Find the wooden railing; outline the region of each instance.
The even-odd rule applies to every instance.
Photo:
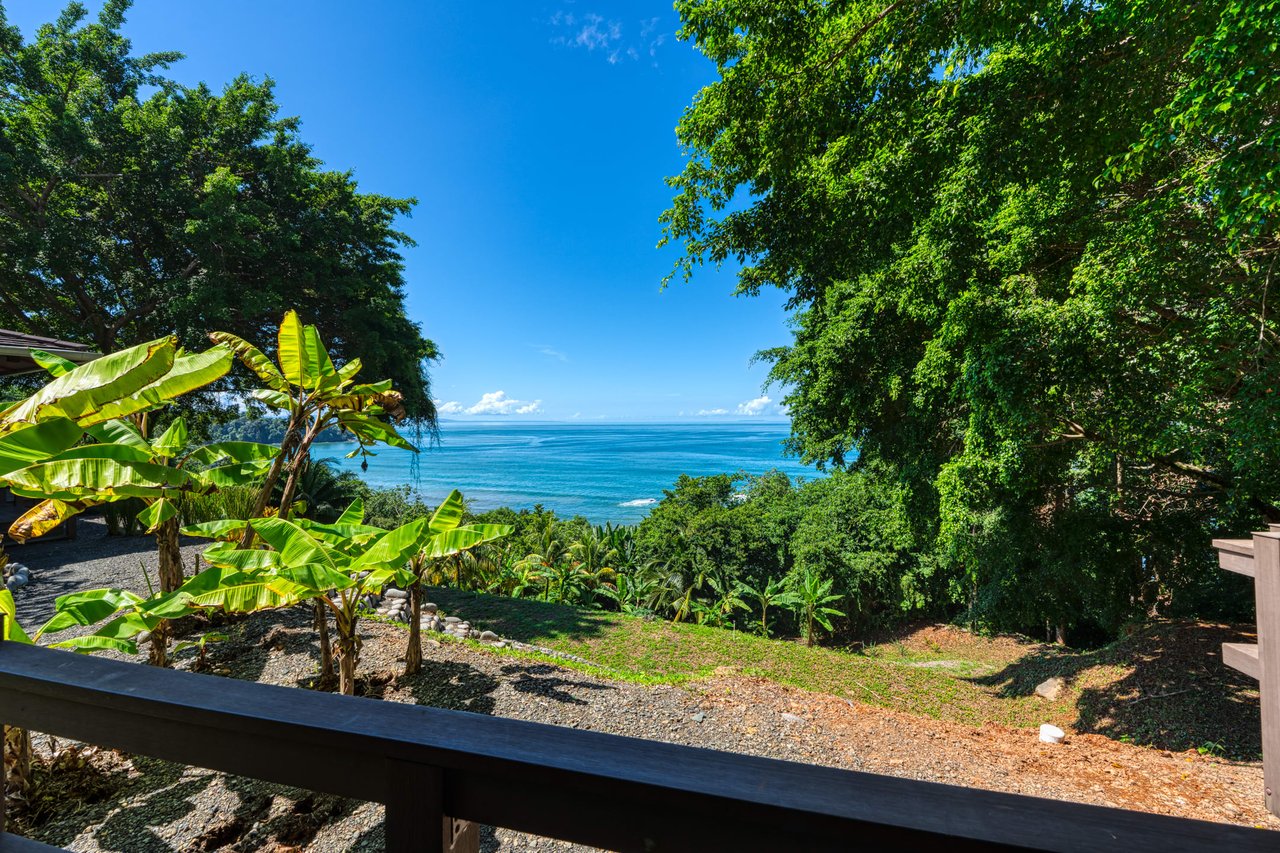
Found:
[[[994,849],[1113,851],[1275,851],[1280,835],[1261,830],[800,764],[407,704],[342,696],[175,671],[0,641],[0,722],[134,753],[385,805],[388,851],[446,851],[461,820],[497,826],[614,850],[653,851],[987,850]],[[48,849],[5,834],[0,810],[0,850]],[[457,842],[474,850],[475,834],[463,833]]]
[[[1269,531],[1254,533],[1250,539],[1217,539],[1212,542],[1218,551],[1220,568],[1253,578],[1256,609],[1257,644],[1224,643],[1222,653],[1225,664],[1259,681],[1264,773],[1264,791],[1266,807],[1273,814],[1280,815],[1280,798],[1273,792],[1280,792],[1280,525],[1270,525]]]

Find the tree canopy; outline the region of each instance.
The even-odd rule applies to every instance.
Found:
[[[412,243],[394,224],[416,201],[360,192],[351,172],[326,170],[300,136],[298,119],[280,116],[271,81],[238,76],[218,94],[204,84],[185,87],[164,75],[179,53],[134,54],[121,31],[130,0],[107,0],[96,21],[88,22],[84,5],[73,2],[30,41],[0,17],[0,326],[88,341],[105,352],[175,332],[187,347],[204,346],[204,330],[217,327],[254,340],[268,339],[286,308],[300,305],[339,357],[361,357],[369,374],[389,377],[403,393],[410,416],[434,418],[425,363],[437,356],[436,347],[404,313],[402,247]]]
[[[868,466],[900,483],[915,535],[926,535],[955,600],[1004,625],[1108,623],[1237,590],[1214,566],[1208,540],[1216,532],[1280,520],[1280,416],[1274,269],[1280,250],[1280,52],[1274,32],[1280,3],[1045,0],[1002,2],[681,0],[682,34],[718,66],[720,78],[699,93],[677,127],[688,158],[663,221],[666,239],[685,248],[675,274],[691,275],[698,264],[741,261],[740,293],[776,286],[790,293],[793,343],[763,353],[793,415],[792,445],[806,460],[839,467]]]

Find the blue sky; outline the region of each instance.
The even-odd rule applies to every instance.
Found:
[[[662,180],[683,168],[673,128],[697,91],[716,77],[712,64],[674,36],[680,22],[668,2],[443,4],[416,2],[272,2],[268,0],[137,0],[125,28],[137,51],[180,50],[188,57],[170,70],[182,82],[220,86],[240,72],[275,78],[283,113],[301,116],[303,136],[330,168],[353,170],[363,190],[420,199],[414,214],[400,224],[419,244],[405,251],[409,313],[441,347],[445,359],[433,368],[433,392],[449,417],[505,416],[545,420],[779,418],[779,388],[761,390],[768,368],[748,363],[754,351],[788,341],[782,293],[734,298],[732,273],[705,268],[692,282],[658,290],[677,253],[655,248],[661,234],[657,219],[672,196]],[[29,34],[63,5],[49,0],[8,0],[9,19]]]

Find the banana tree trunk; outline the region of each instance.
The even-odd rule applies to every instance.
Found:
[[[32,769],[32,750],[29,730],[13,727],[3,726],[3,751],[2,776],[0,780],[5,782],[0,796],[23,795],[30,785]],[[0,804],[1,811],[4,804]]]
[[[346,619],[340,618],[336,621],[337,636],[336,644],[338,653],[339,675],[339,691],[344,695],[355,695],[355,679],[358,656],[358,638],[356,633],[357,621],[356,617],[352,616]]]
[[[309,451],[311,446],[321,429],[322,421],[317,419],[303,436],[289,465],[289,473],[279,506],[279,517],[283,518],[287,517],[287,512],[292,503],[298,482],[309,460]]]
[[[184,580],[184,571],[180,547],[179,530],[179,519],[175,517],[165,521],[160,525],[155,534],[158,548],[158,572],[161,591],[166,594],[180,588]]]
[[[161,620],[151,632],[150,643],[150,650],[147,663],[154,666],[167,667],[167,646],[171,630],[170,620]]]
[[[422,665],[421,622],[421,582],[416,582],[410,586],[410,614],[408,646],[406,651],[404,675],[408,676],[420,673]]]
[[[282,440],[280,451],[276,456],[263,483],[252,512],[249,518],[257,518],[262,517],[275,485],[279,479],[291,446],[297,441],[298,426],[292,416]],[[250,547],[253,541],[255,534],[251,526],[247,526],[239,545],[242,549]]]
[[[323,602],[317,599],[314,605],[314,621],[318,634],[320,650],[321,667],[320,684],[323,689],[330,689],[335,679],[333,652],[329,634],[327,609]]]

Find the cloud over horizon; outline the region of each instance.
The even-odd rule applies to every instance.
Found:
[[[772,401],[767,395],[762,395],[751,400],[740,403],[735,410],[738,415],[755,416],[762,414]]]
[[[509,398],[503,390],[484,393],[476,403],[468,407],[457,401],[435,401],[438,413],[442,415],[455,415],[459,414],[476,415],[519,415],[536,414],[541,411],[541,400],[528,401]]]

